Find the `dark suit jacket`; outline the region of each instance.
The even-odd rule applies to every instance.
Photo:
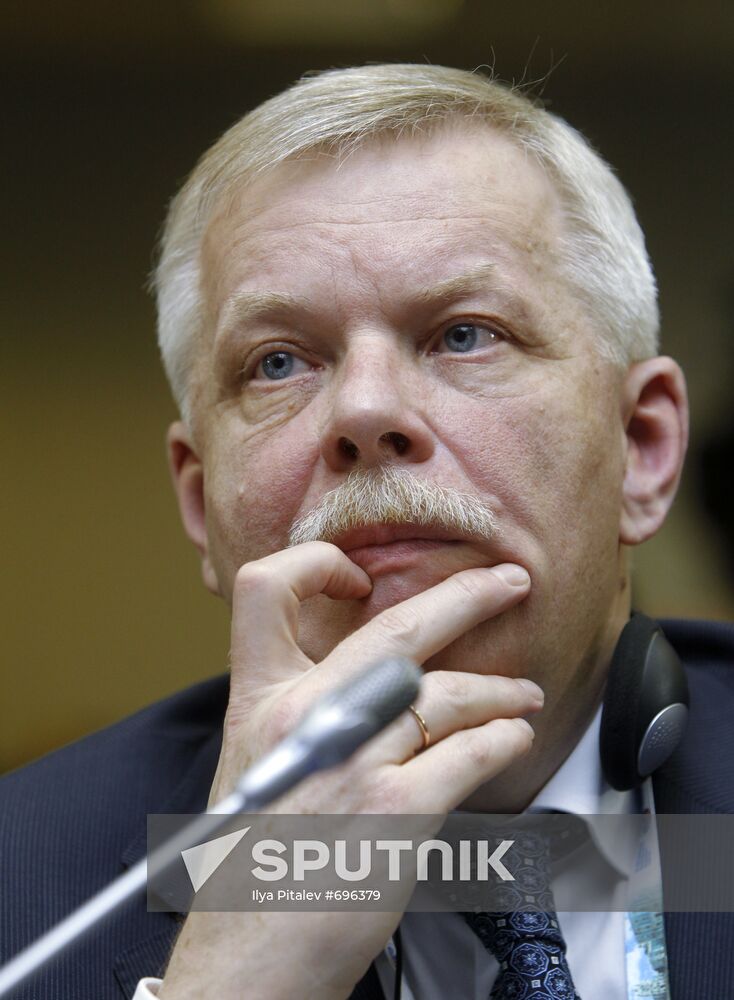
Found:
[[[5,961],[145,854],[147,813],[190,813],[204,809],[219,753],[222,721],[228,697],[228,678],[219,677],[184,691],[6,777],[0,784],[0,960]],[[734,625],[668,621],[663,627],[687,667],[691,693],[690,721],[684,742],[654,778],[655,806],[659,813],[734,812]],[[181,919],[166,913],[147,913],[145,899],[138,900],[16,993],[25,1000],[129,1000],[140,977],[162,973]],[[673,1000],[730,1000],[734,995],[734,914],[667,914],[666,930]],[[372,968],[353,993],[353,1000],[383,1000],[376,976]]]

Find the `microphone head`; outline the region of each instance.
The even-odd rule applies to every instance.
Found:
[[[309,748],[320,767],[331,766],[344,760],[366,741],[376,735],[403,712],[417,697],[422,673],[416,664],[406,657],[394,656],[376,662],[316,702],[292,734],[292,739]]]
[[[356,678],[349,681],[334,691],[329,700],[338,703],[347,713],[354,710],[372,715],[379,729],[386,725],[408,708],[418,695],[422,674],[415,662],[406,657],[394,656],[379,661],[370,666]]]
[[[417,697],[422,673],[416,664],[407,658],[396,656],[379,661],[317,701],[293,731],[240,778],[238,788],[249,810],[260,807],[281,795],[309,774],[340,764],[402,713]]]

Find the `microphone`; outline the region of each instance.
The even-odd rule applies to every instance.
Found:
[[[404,657],[393,657],[377,663],[319,700],[304,717],[295,730],[242,776],[236,787],[236,793],[241,795],[249,808],[257,808],[279,796],[311,773],[334,766],[344,761],[364,743],[379,732],[405,710],[416,699],[422,674],[414,662]],[[212,812],[219,812],[219,806],[214,806]]]
[[[260,808],[286,792],[308,775],[343,762],[362,745],[390,723],[416,699],[422,674],[415,663],[407,658],[394,657],[379,662],[317,701],[293,732],[241,776],[233,792],[191,822],[0,968],[0,998],[5,997],[21,983],[116,911],[145,886],[147,877],[160,876],[179,860],[182,851],[194,846],[203,838],[209,838],[226,824],[231,815]]]

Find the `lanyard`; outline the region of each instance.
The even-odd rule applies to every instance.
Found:
[[[625,914],[625,951],[628,1000],[642,1000],[642,998],[654,998],[654,1000],[670,1000],[670,993],[667,966],[667,953],[665,944],[663,916],[661,912],[652,912],[639,911]]]
[[[644,836],[639,845],[630,884],[630,895],[636,909],[625,914],[625,952],[628,1000],[641,1000],[646,997],[655,1000],[670,1000],[670,993],[663,913],[663,893],[652,784],[649,779],[642,786],[642,811],[649,821]]]

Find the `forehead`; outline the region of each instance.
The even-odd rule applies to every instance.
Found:
[[[285,163],[223,199],[205,231],[202,247],[202,264],[205,299],[215,309],[240,285],[254,279],[269,285],[278,267],[290,258],[293,279],[327,265],[348,260],[355,280],[368,280],[370,272],[381,271],[380,281],[397,266],[403,281],[415,275],[426,281],[445,279],[449,258],[487,256],[499,263],[513,256],[528,261],[555,254],[561,223],[560,201],[549,179],[524,150],[489,126],[464,124],[447,126],[432,136],[376,139],[341,159],[319,154]]]

